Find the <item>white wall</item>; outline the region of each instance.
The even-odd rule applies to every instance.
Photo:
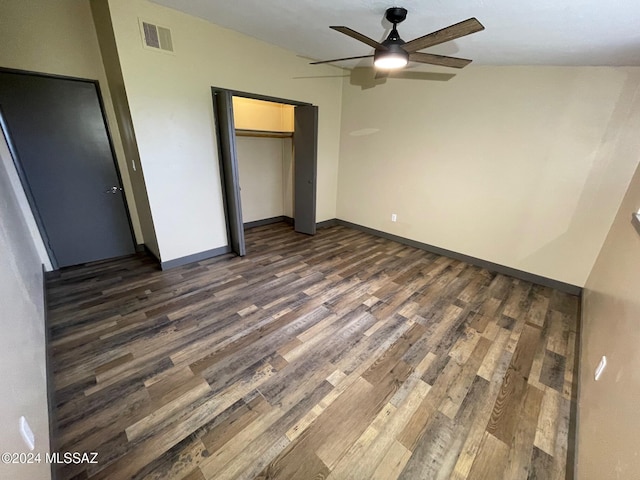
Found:
[[[24,221],[37,253],[40,261],[44,266],[47,271],[51,271],[53,268],[46,249],[44,242],[40,233],[35,219],[16,169],[15,164],[9,149],[5,134],[0,127],[0,148],[3,153],[1,160],[9,182]]]
[[[42,264],[17,199],[13,191],[13,185],[5,166],[10,164],[9,152],[4,137],[0,136],[0,329],[0,377],[2,381],[2,393],[0,397],[0,423],[2,430],[0,437],[0,452],[29,452],[19,433],[19,418],[25,416],[34,433],[36,441],[36,452],[41,452],[43,460],[49,449],[49,436],[46,371],[44,309]],[[16,480],[34,480],[50,478],[50,465],[42,464],[18,465],[0,463],[0,478]]]
[[[290,138],[265,138],[240,136],[236,138],[243,221],[248,222],[281,216],[293,211],[293,182],[291,164],[292,143]]]
[[[589,480],[637,478],[640,471],[640,455],[638,405],[640,397],[640,284],[640,235],[631,224],[631,214],[640,208],[640,167],[633,178],[595,265],[586,283],[583,299],[579,391],[578,455],[577,478]],[[595,383],[593,373],[603,354],[607,356],[608,364],[599,381]]]
[[[393,79],[372,89],[361,89],[347,78],[344,84],[337,214],[341,219],[582,287],[599,251],[639,159],[640,132],[640,68],[469,67],[447,82]],[[390,222],[391,213],[398,213],[398,223]]]
[[[337,168],[339,148],[342,81],[339,70],[325,66],[318,68],[292,53],[173,10],[142,0],[110,0],[109,2],[125,85],[129,101],[161,256],[166,261],[224,246],[227,242],[220,183],[210,86],[215,86],[311,103],[319,106],[318,183],[317,190],[317,221],[336,217]],[[171,28],[175,50],[174,55],[143,49],[138,22],[139,18]]]

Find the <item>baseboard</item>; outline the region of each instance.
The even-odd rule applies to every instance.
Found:
[[[47,279],[45,264],[42,265],[43,279],[43,292],[44,314],[45,346],[45,364],[46,378],[47,400],[47,405],[49,420],[49,452],[52,453],[57,450],[55,443],[57,436],[58,429],[57,424],[57,418],[55,412],[55,401],[54,394],[55,390],[54,383],[54,375],[52,362],[51,343],[51,335],[48,318],[48,304],[47,287],[46,283]],[[50,466],[51,480],[57,480],[56,464],[51,462]]]
[[[399,243],[465,262],[491,271],[559,290],[568,294],[581,296],[582,291],[582,287],[563,282],[488,261],[442,248],[427,244],[360,225],[340,219],[336,219],[336,224],[359,230],[380,237],[395,241]]]
[[[326,228],[336,226],[339,224],[337,219],[333,218],[335,219],[324,220],[326,221],[319,222],[316,224],[316,228]]]
[[[244,223],[243,225],[245,230],[257,227],[283,222],[293,226],[294,222],[294,219],[290,217],[284,215]],[[338,225],[337,220],[335,218],[316,223],[316,228],[325,228],[334,226]]]
[[[636,213],[633,213],[632,216],[632,224],[638,233],[640,233],[640,214]]]
[[[582,322],[583,306],[584,296],[579,303],[578,321],[576,334],[575,357],[573,373],[574,380],[573,384],[568,433],[569,444],[568,442],[566,479],[577,479],[579,474],[578,467],[578,441],[580,418],[579,408],[581,395],[581,372],[583,367],[581,363],[581,353],[583,349],[583,334]]]
[[[289,223],[293,223],[293,219],[289,217],[284,216],[279,216],[258,220],[253,221],[244,223],[243,226],[245,230],[262,226],[278,223],[284,222]]]
[[[162,270],[166,270],[196,262],[202,260],[222,255],[231,252],[231,248],[229,246],[221,247],[174,259],[164,262],[160,262],[160,266]]]

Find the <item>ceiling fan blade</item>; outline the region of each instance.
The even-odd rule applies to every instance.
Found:
[[[375,56],[373,55],[365,55],[361,56],[358,56],[341,58],[337,59],[328,60],[312,62],[309,64],[314,65],[320,64],[331,63],[341,61],[352,60],[356,59],[369,58]]]
[[[374,78],[377,79],[383,79],[388,77],[389,75],[389,71],[387,70],[382,70],[376,69]]]
[[[409,54],[409,60],[415,62],[448,67],[457,68],[462,68],[469,64],[472,60],[454,57],[431,54],[418,52],[414,52]]]
[[[480,31],[484,30],[484,27],[475,17],[466,20],[410,41],[401,46],[402,48],[409,53],[417,52],[419,50],[446,42]]]
[[[354,30],[344,26],[330,26],[330,28],[335,30],[357,40],[366,44],[376,49],[388,50],[387,48],[380,43]]]

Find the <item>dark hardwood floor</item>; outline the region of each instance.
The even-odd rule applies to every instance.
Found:
[[[247,257],[225,256],[162,272],[149,257],[137,256],[66,269],[48,280],[49,316],[53,356],[58,452],[99,452],[97,464],[63,465],[57,472],[62,479],[332,479],[563,479],[572,475],[570,421],[575,404],[575,375],[578,298],[343,227],[322,228],[314,238],[294,233],[287,224],[276,224],[247,231]]]

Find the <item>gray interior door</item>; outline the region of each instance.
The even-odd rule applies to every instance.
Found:
[[[294,135],[294,227],[295,231],[312,235],[316,233],[316,191],[317,169],[317,143],[318,121],[318,106],[295,106]]]
[[[232,95],[230,91],[214,91],[214,105],[216,117],[219,151],[224,194],[225,208],[227,215],[227,223],[230,247],[233,252],[240,256],[246,255],[240,191],[235,136],[235,129],[233,112]]]
[[[130,223],[96,84],[90,81],[58,78],[10,72],[0,72],[0,111],[3,128],[14,154],[18,169],[30,202],[55,266],[61,267],[130,254],[135,251]]]

